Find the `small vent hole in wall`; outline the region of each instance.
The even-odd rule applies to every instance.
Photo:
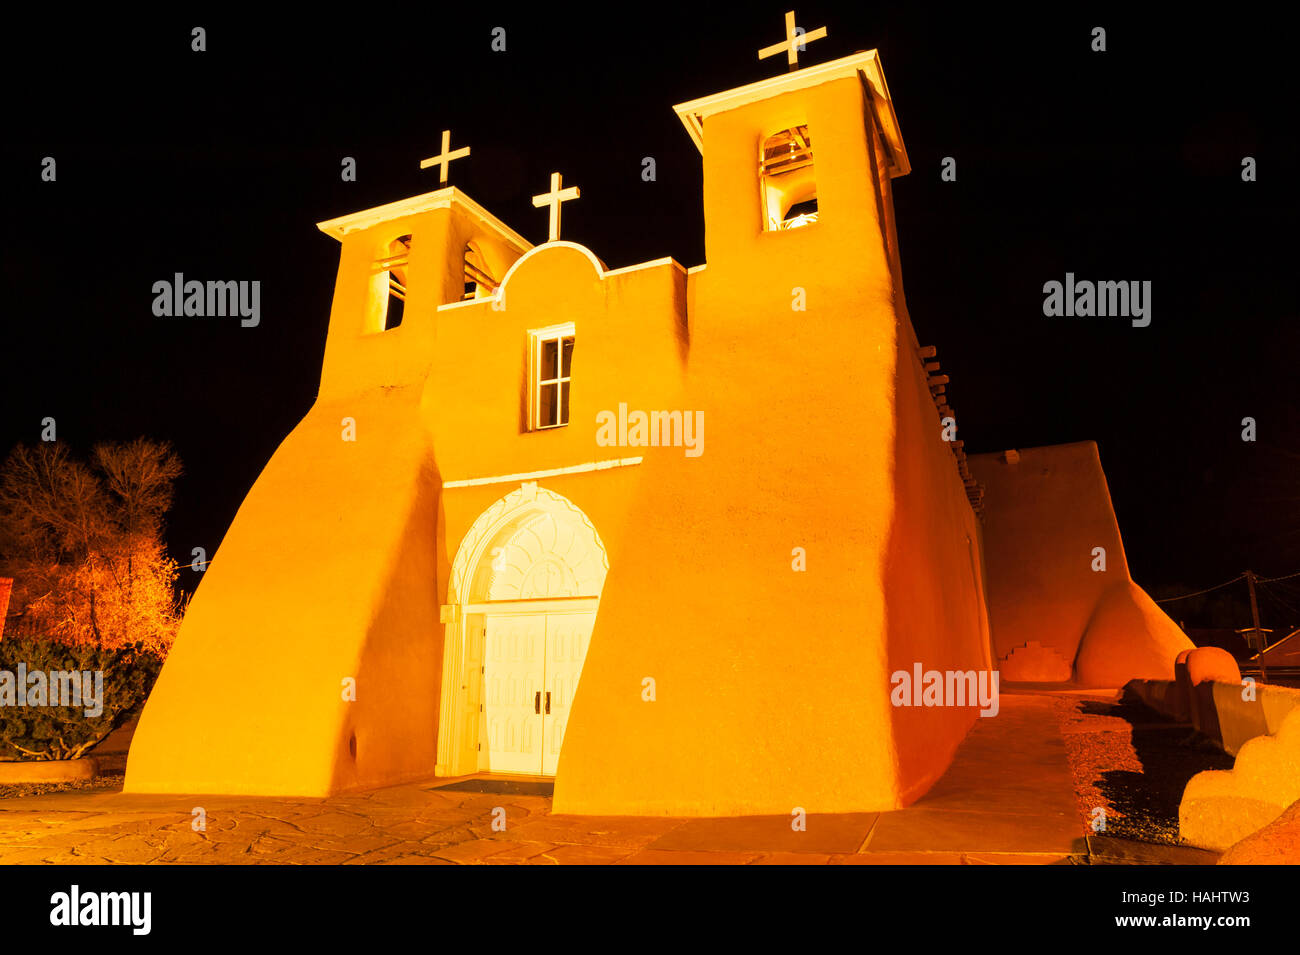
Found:
[[[350,737],[348,747],[351,758],[355,761],[357,754],[357,742],[356,735],[354,732]]]

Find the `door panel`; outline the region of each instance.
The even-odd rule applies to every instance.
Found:
[[[546,624],[545,683],[543,696],[545,713],[542,770],[543,775],[555,775],[572,702],[580,677],[594,624],[595,612],[549,613]]]
[[[541,614],[487,616],[484,664],[484,705],[489,770],[496,772],[538,774],[542,772],[543,715],[538,711],[539,694],[544,694],[546,616]]]
[[[467,616],[465,621],[464,704],[461,727],[462,743],[461,753],[468,754],[469,764],[459,768],[457,772],[470,772],[486,769],[488,754],[485,747],[478,745],[484,739],[485,715],[482,706],[484,699],[484,682],[483,677],[485,618],[478,614]]]

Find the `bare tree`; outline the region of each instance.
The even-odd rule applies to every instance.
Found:
[[[12,606],[20,610],[15,632],[42,633],[75,644],[91,643],[108,648],[139,642],[166,648],[173,638],[179,618],[173,588],[177,565],[167,557],[162,542],[163,518],[171,503],[173,482],[182,472],[180,463],[168,444],[139,439],[123,444],[99,444],[92,450],[93,468],[73,458],[64,446],[54,443],[15,447],[0,471],[0,575],[15,577]]]

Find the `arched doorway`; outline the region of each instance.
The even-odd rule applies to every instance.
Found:
[[[445,617],[445,643],[436,774],[459,775],[482,771],[554,775],[609,564],[604,546],[588,517],[567,498],[529,482],[487,508],[464,537],[453,562]]]

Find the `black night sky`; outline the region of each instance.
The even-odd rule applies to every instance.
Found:
[[[419,171],[418,160],[437,153],[443,127],[474,154],[452,165],[452,182],[535,243],[545,239],[546,214],[529,203],[557,168],[583,195],[565,208],[565,233],[615,268],[668,255],[689,267],[704,261],[700,159],[671,106],[783,72],[783,60],[757,61],[756,49],[782,39],[785,3],[736,6],[611,5],[603,10],[486,5],[321,8],[294,20],[192,13],[94,23],[41,10],[1,39],[5,103],[0,169],[4,185],[0,449],[39,439],[41,418],[56,417],[60,438],[84,454],[95,441],[145,436],[172,441],[185,464],[168,533],[173,556],[187,563],[194,545],[213,551],[266,460],[313,402],[340,248],[315,222],[438,188],[436,171]],[[1300,571],[1300,414],[1297,409],[1296,116],[1291,31],[1256,11],[1199,19],[1178,6],[1151,21],[1091,4],[1020,14],[982,4],[963,14],[908,5],[814,3],[796,8],[801,27],[828,26],[829,38],[809,44],[805,64],[878,47],[914,171],[894,184],[908,305],[922,343],[937,345],[968,452],[1096,439],[1135,579],[1159,597],[1218,584],[1249,567],[1268,577]],[[1079,278],[1152,281],[1152,325],[1135,329],[1124,319],[1048,319],[1042,315],[1043,284],[1072,270]],[[150,286],[178,272],[194,278],[262,281],[262,324],[247,330],[235,319],[155,319]],[[1300,624],[1300,590],[1277,589],[1262,606],[1265,627]],[[359,181],[341,182],[342,157],[356,157]],[[191,52],[191,27],[207,28],[207,52]],[[1090,51],[1092,27],[1107,28],[1107,52]],[[942,157],[956,158],[958,181],[940,182]],[[1258,182],[1241,181],[1242,157],[1257,158]],[[57,182],[40,181],[42,157],[56,157]],[[1257,418],[1258,442],[1240,440],[1244,416]],[[643,156],[656,157],[658,181],[641,181]],[[506,27],[507,52],[489,49],[494,26]]]

